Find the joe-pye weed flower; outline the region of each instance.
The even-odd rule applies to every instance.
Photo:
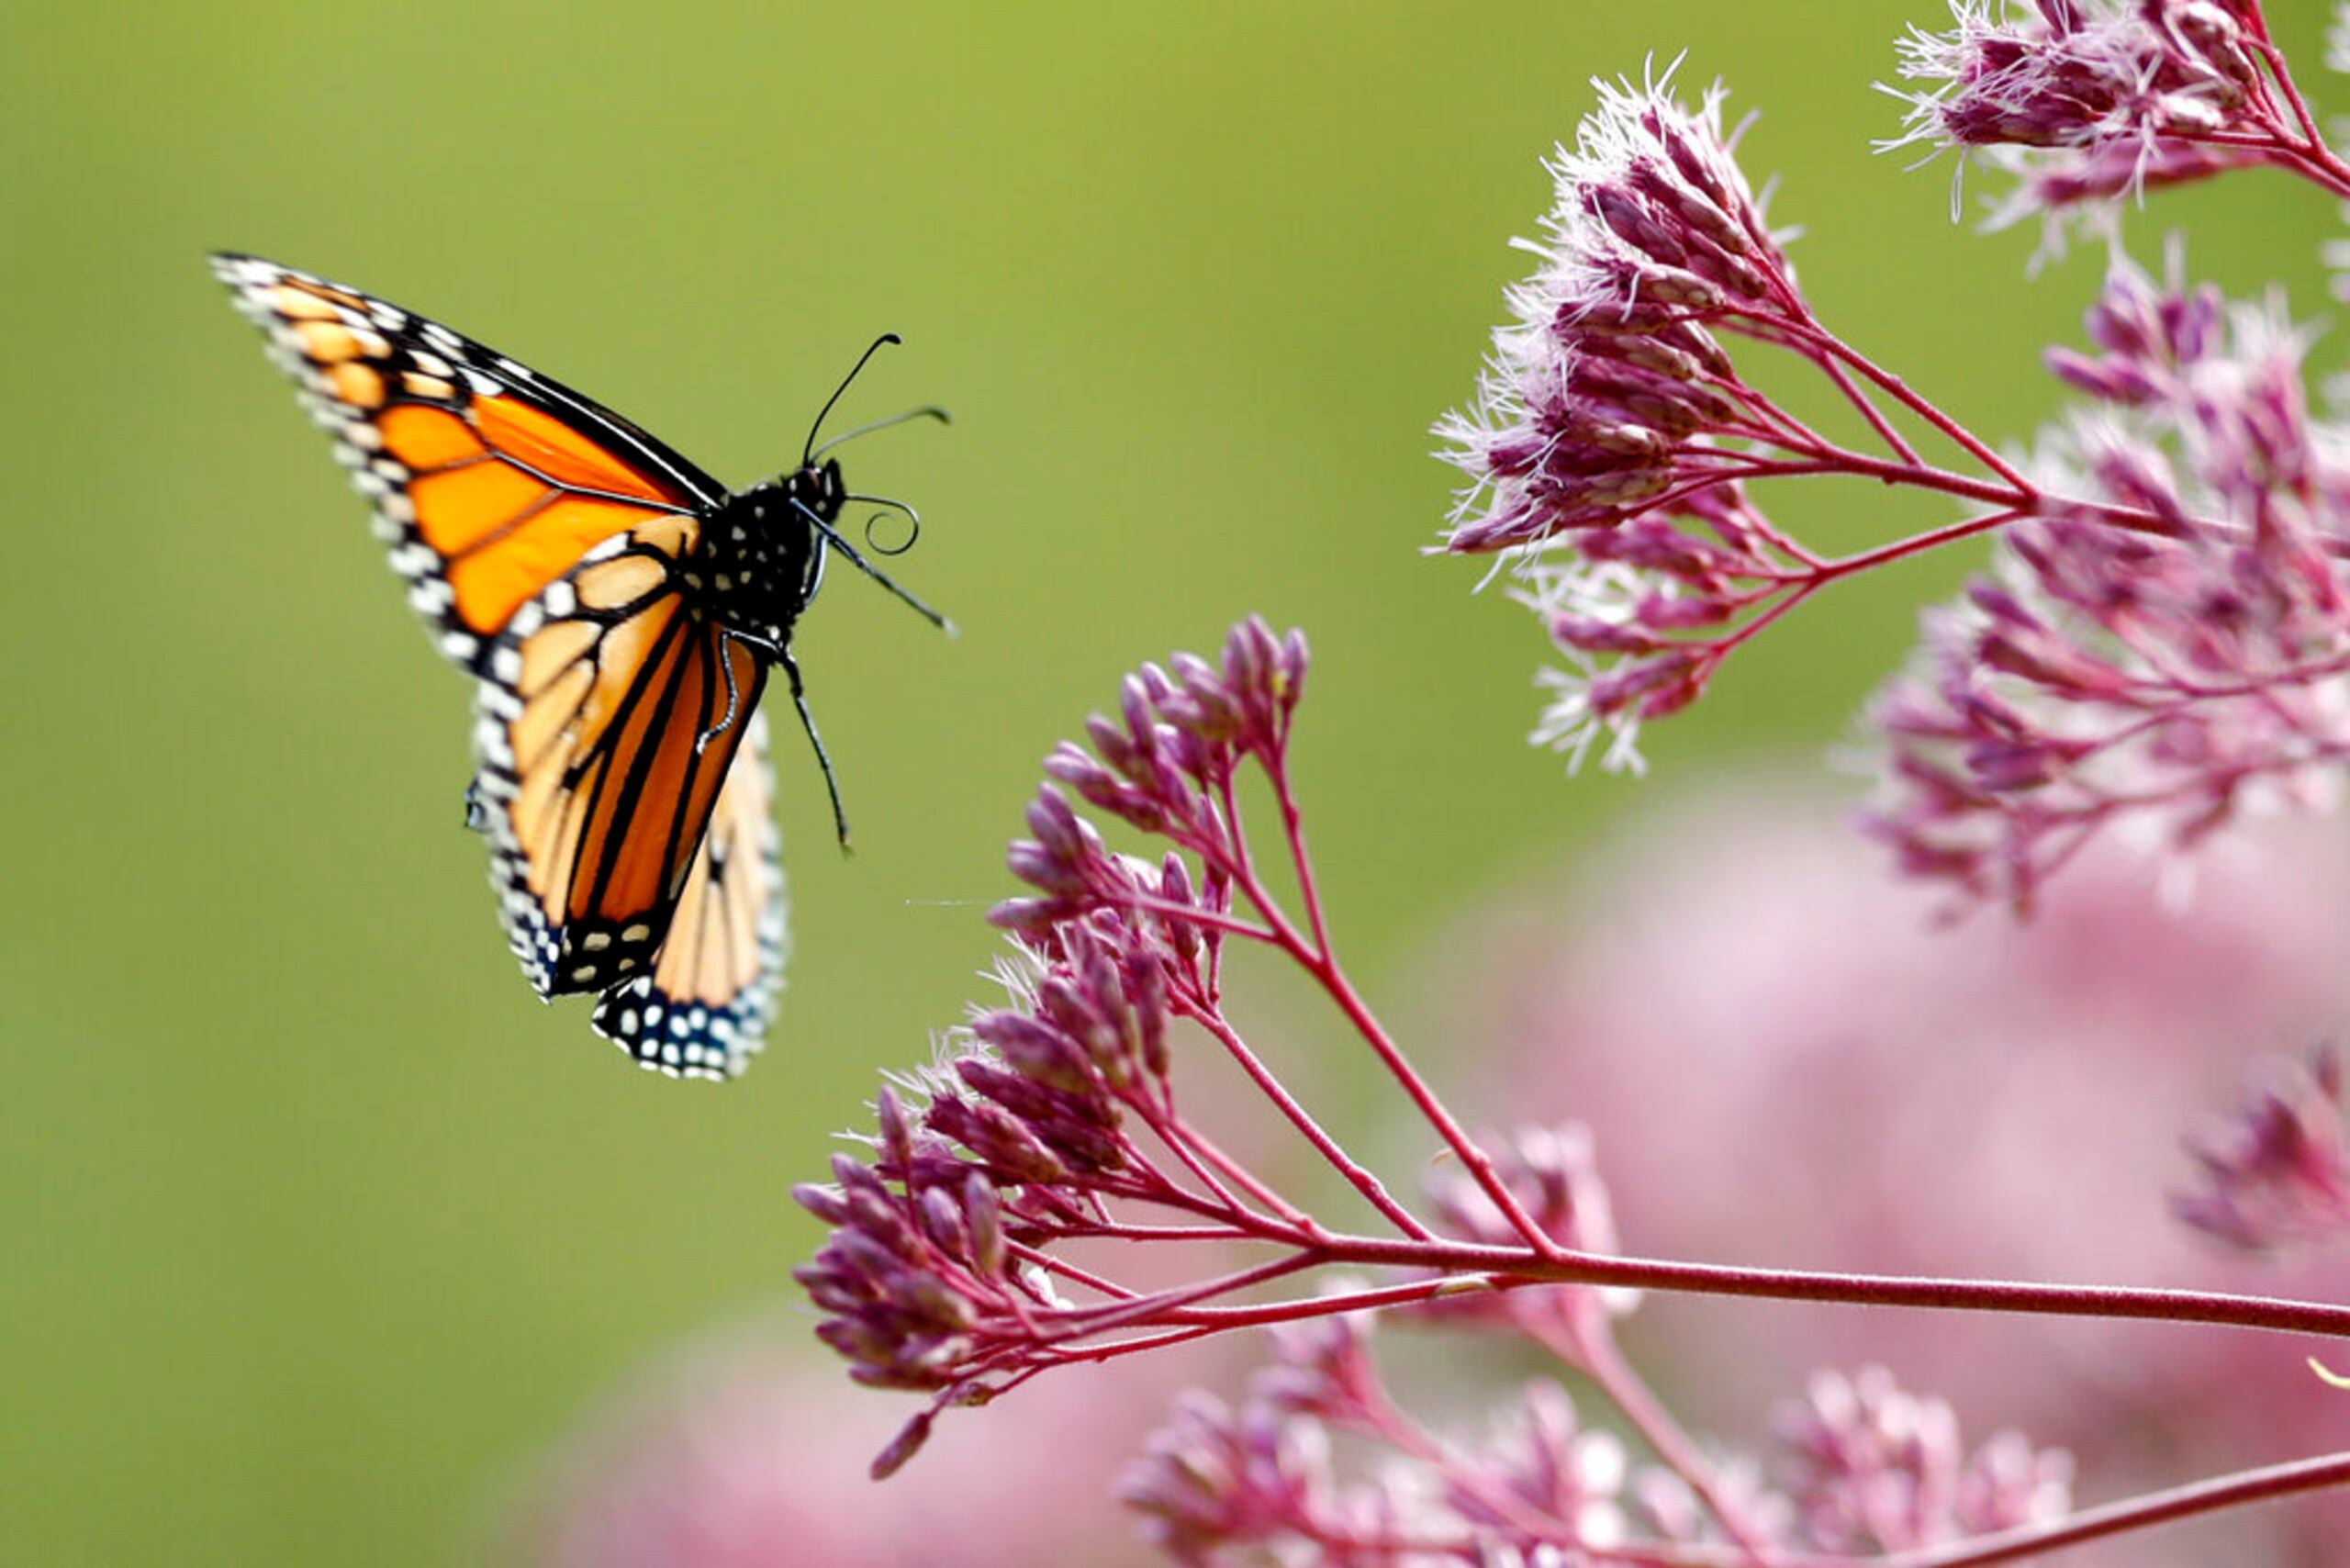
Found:
[[[2104,296],[2087,313],[2085,344],[2052,349],[2047,367],[2079,402],[2027,452],[2003,453],[1839,335],[1807,300],[1739,163],[1718,87],[1688,107],[1664,79],[1599,84],[1600,105],[1548,163],[1556,192],[1469,409],[1439,421],[1447,456],[1469,476],[1441,548],[1501,556],[1512,598],[1533,610],[1562,662],[1540,673],[1550,698],[1533,736],[1580,764],[1595,747],[1608,767],[1638,767],[1638,727],[1687,708],[1735,649],[1830,586],[1918,554],[1995,534],[1996,564],[1953,607],[1930,611],[1914,670],[1889,682],[1864,722],[1883,757],[1883,782],[1866,820],[1906,870],[1975,901],[2030,907],[2046,877],[2089,839],[2117,828],[2180,854],[2242,815],[2328,801],[2350,732],[2350,527],[2344,467],[2350,430],[2304,371],[2311,334],[2273,297],[2232,303],[2189,280],[2177,242],[2158,280],[2116,248]],[[2054,213],[2241,166],[2280,168],[2337,195],[2350,193],[2350,168],[2325,147],[2255,6],[2048,3],[2034,10],[1960,6],[1954,32],[1908,40],[1911,140],[1951,147],[2018,180],[2009,202]],[[1762,506],[1830,476],[1939,495],[1969,508],[1959,520],[1839,558],[1823,558]],[[1773,353],[1804,364],[1861,416],[1874,446],[1840,442],[1759,389],[1740,366]]]
[[[1865,1366],[1822,1371],[1783,1404],[1777,1459],[1757,1464],[1686,1428],[1620,1347],[1617,1324],[1640,1302],[1685,1294],[1849,1305],[2345,1335],[2350,1306],[2265,1294],[1651,1258],[1617,1232],[1605,1153],[1643,1131],[1516,1103],[1506,1132],[1472,1131],[1373,1009],[1341,962],[1307,843],[1292,744],[1308,670],[1304,638],[1246,621],[1215,657],[1143,666],[1046,771],[1007,863],[1028,890],[993,912],[1011,941],[993,1001],[875,1099],[872,1130],[799,1199],[831,1232],[800,1278],[855,1378],[923,1399],[876,1472],[907,1464],[944,1414],[1013,1396],[1032,1381],[1242,1329],[1275,1329],[1275,1364],[1237,1401],[1187,1395],[1125,1486],[1153,1540],[1181,1562],[1841,1564],[1948,1568],[2007,1562],[2350,1480],[2350,1452],[2283,1461],[2075,1512],[2071,1460],[2012,1432],[1966,1439],[1951,1404]],[[2171,263],[2159,282],[2118,254],[2085,342],[2049,361],[2082,406],[2031,454],[2003,453],[1836,333],[1804,295],[1713,93],[1685,103],[1663,75],[1615,84],[1550,167],[1557,193],[1471,407],[1438,427],[1469,480],[1439,553],[1494,555],[1562,658],[1538,739],[1631,767],[1637,726],[1687,709],[1736,648],[1830,587],[1908,555],[1994,535],[1998,565],[1931,627],[1923,665],[1875,707],[1887,781],[1870,821],[1908,868],[1971,899],[2034,903],[2052,873],[2121,826],[2185,850],[2253,806],[2318,798],[2339,762],[2350,656],[2339,432],[2303,384],[2306,335],[2275,304],[2229,305]],[[2255,5],[2044,3],[2033,13],[1963,10],[1946,45],[1910,41],[1915,130],[1971,149],[2017,147],[2018,198],[2044,212],[2255,163],[2344,190]],[[1337,1014],[1410,1116],[1429,1158],[1425,1196],[1373,1170],[1296,1094],[1226,1002],[1225,964],[1261,950],[1297,969]],[[2201,1142],[2203,1188],[2181,1210],[2205,1232],[2258,1228],[2329,1182],[2321,1107],[2302,1096]],[[1511,1338],[1576,1382],[1540,1379],[1474,1436],[1396,1396],[1372,1327],[1381,1321]],[[1925,492],[1962,504],[1958,520],[1841,558],[1819,554],[1761,504],[1824,476]],[[1309,1204],[1218,1133],[1230,1107],[1195,1091],[1203,1054],[1218,1058],[1352,1197],[1342,1214]],[[1836,438],[1763,391],[1742,367],[1755,353],[1789,355],[1849,405],[1864,437]]]
[[[1647,1562],[1797,1562],[1856,1536],[1946,1567],[2350,1477],[2350,1455],[2331,1456],[2069,1517],[2065,1461],[2012,1437],[1969,1446],[1930,1396],[1872,1394],[1842,1415],[1814,1388],[1810,1443],[1785,1492],[1683,1428],[1619,1347],[1617,1319],[1657,1291],[2350,1332],[2350,1307],[2244,1295],[1796,1271],[1625,1256],[1592,1132],[1568,1124],[1472,1136],[1348,977],[1321,901],[1290,749],[1308,667],[1304,638],[1251,621],[1234,628],[1216,661],[1181,656],[1127,678],[1116,712],[1089,722],[1090,747],[1058,750],[1007,861],[1031,890],[993,912],[1013,944],[998,974],[1008,1004],[978,1009],[929,1068],[883,1089],[869,1134],[800,1199],[832,1232],[800,1279],[858,1381],[919,1393],[924,1403],[875,1464],[883,1475],[912,1461],[943,1414],[1013,1396],[1034,1380],[1240,1329],[1279,1328],[1280,1363],[1238,1404],[1192,1395],[1125,1487],[1156,1539],[1181,1562],[1543,1561],[1561,1552],[1631,1551]],[[1402,1196],[1296,1098],[1226,1004],[1224,972],[1237,950],[1275,951],[1317,986],[1385,1074],[1436,1153],[1424,1205]],[[1370,1327],[1382,1312],[1435,1331],[1509,1335],[1579,1376],[1638,1446],[1614,1462],[1611,1435],[1586,1440],[1569,1395],[1541,1386],[1488,1438],[1472,1443],[1415,1413],[1386,1386]],[[1187,1096],[1203,1051],[1221,1057],[1360,1201],[1346,1215],[1312,1208],[1214,1136],[1229,1109]],[[1390,1462],[1353,1473],[1334,1438],[1385,1450]],[[1157,846],[1150,857],[1117,848],[1095,812]],[[1823,1450],[1818,1435],[1846,1417],[1869,1443]],[[1899,1511],[1878,1506],[1896,1482],[1909,1490]]]

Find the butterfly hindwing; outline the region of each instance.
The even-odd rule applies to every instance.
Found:
[[[215,255],[214,271],[268,338],[271,359],[297,383],[304,406],[335,440],[337,455],[375,510],[377,532],[443,654],[479,674],[506,623],[605,540],[665,518],[692,536],[699,513],[724,501],[723,487],[646,432],[581,395],[445,327],[362,292],[247,255]]]
[[[762,1046],[785,961],[785,899],[778,841],[772,816],[774,784],[763,717],[754,716],[724,782],[652,972],[606,990],[591,1015],[594,1027],[646,1066],[691,1076],[733,1076]]]
[[[649,968],[765,679],[761,662],[677,590],[684,531],[666,521],[604,542],[574,571],[518,613],[490,652],[479,695],[474,800],[494,849],[493,875],[510,943],[542,995],[602,990]]]

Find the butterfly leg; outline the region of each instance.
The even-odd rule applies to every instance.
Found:
[[[724,712],[716,723],[698,735],[695,744],[695,752],[698,756],[711,740],[725,733],[734,722],[739,704],[739,692],[732,660],[726,652],[729,642],[738,642],[756,652],[764,651],[765,644],[729,631],[722,633],[719,660],[724,678],[728,700]]]
[[[776,661],[785,671],[794,704],[813,749],[826,785],[835,820],[837,838],[844,854],[850,851],[850,835],[834,772],[805,698],[801,675],[793,655],[787,649],[778,649]]]

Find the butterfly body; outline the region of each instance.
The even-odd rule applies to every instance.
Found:
[[[824,540],[814,525],[836,522],[846,497],[836,461],[811,465],[730,497],[707,521],[705,560],[686,575],[686,588],[730,627],[777,650],[787,645],[793,625],[821,587],[825,554]]]
[[[814,741],[789,636],[821,584],[828,541],[871,571],[832,528],[848,499],[838,464],[813,452],[784,476],[733,493],[638,426],[554,380],[438,323],[357,290],[247,255],[221,254],[212,263],[375,510],[375,528],[441,653],[476,679],[476,776],[465,794],[465,819],[492,846],[491,879],[509,944],[538,993],[598,992],[592,1023],[645,1066],[683,1076],[730,1077],[759,1046],[783,963],[782,882],[771,812],[774,785],[757,705],[770,668],[781,668]]]

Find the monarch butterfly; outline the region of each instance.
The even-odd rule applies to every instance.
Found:
[[[834,527],[848,502],[910,507],[846,491],[832,448],[857,434],[945,410],[920,408],[816,443],[825,417],[890,333],[873,343],[820,411],[795,471],[733,493],[646,431],[580,394],[436,322],[347,286],[245,254],[217,253],[212,269],[251,319],[375,510],[375,527],[442,653],[476,678],[476,775],[466,792],[466,819],[491,845],[491,880],[509,942],[540,996],[597,991],[591,1024],[643,1066],[677,1076],[732,1077],[761,1046],[784,956],[784,900],[760,697],[769,668],[781,668],[826,782],[842,846],[849,842],[840,798],[789,643],[834,549],[943,629],[946,620],[878,570]]]

